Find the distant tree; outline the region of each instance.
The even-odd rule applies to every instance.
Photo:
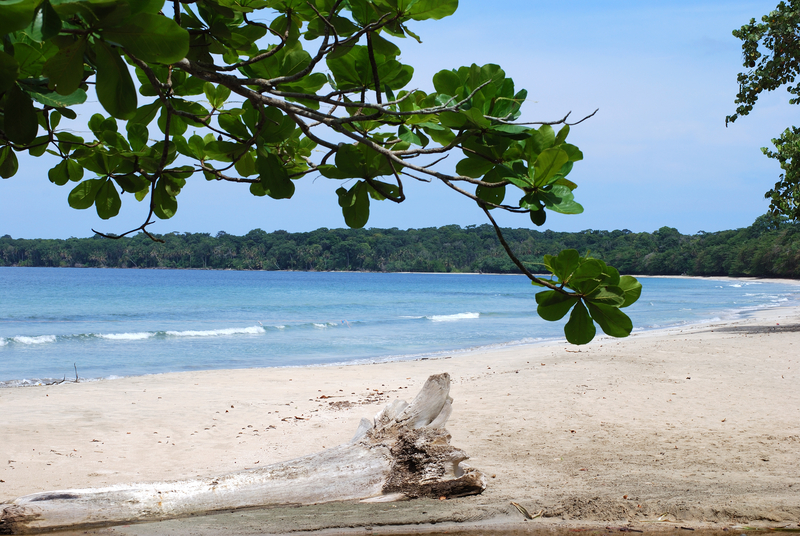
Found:
[[[800,71],[800,2],[790,0],[778,4],[775,10],[762,17],[760,23],[753,18],[749,23],[733,31],[733,35],[742,40],[743,66],[748,70],[738,75],[739,90],[735,102],[737,106],[735,113],[726,117],[726,124],[735,122],[740,116],[748,115],[753,109],[761,93],[765,91],[772,91],[785,86],[790,95],[789,104],[800,104],[800,82],[796,79]],[[770,209],[773,216],[784,215],[795,221],[800,221],[800,128],[791,125],[779,137],[772,140],[776,150],[761,148],[764,154],[778,161],[783,172],[774,187],[764,195],[770,200]]]
[[[139,230],[155,239],[147,229],[157,219],[170,219],[178,210],[178,197],[191,176],[247,185],[253,195],[287,200],[295,194],[294,182],[311,173],[344,183],[336,192],[347,226],[364,228],[374,201],[404,202],[404,180],[439,180],[453,191],[474,201],[486,214],[507,254],[535,285],[546,287],[537,297],[539,315],[548,320],[559,320],[571,311],[565,330],[568,341],[582,345],[594,338],[596,322],[610,336],[625,337],[633,329],[630,319],[620,310],[638,299],[642,285],[602,262],[569,250],[544,258],[553,278],[537,278],[514,254],[489,211],[497,209],[526,214],[535,225],[543,225],[548,211],[578,215],[584,208],[574,200],[575,183],[566,178],[583,153],[566,140],[570,131],[569,114],[558,120],[517,123],[525,96],[498,65],[473,65],[434,74],[432,93],[405,89],[413,77],[414,67],[401,63],[397,39],[420,39],[411,28],[416,21],[445,18],[456,11],[458,0],[57,0],[13,0],[0,3],[0,35],[4,36],[0,60],[0,177],[9,178],[17,174],[19,151],[38,157],[48,153],[59,160],[49,173],[50,181],[60,186],[75,182],[67,202],[76,209],[94,208],[103,220],[118,215],[124,197],[147,202],[143,224],[123,234],[97,233],[113,239]],[[107,115],[93,115],[87,123],[93,139],[74,134],[85,128],[60,128],[85,101],[90,84]],[[220,232],[220,243],[212,255],[245,267],[252,259],[252,250],[242,251],[239,243]],[[360,267],[369,261],[370,247],[344,243],[330,250],[334,258],[344,255],[349,266]],[[299,260],[293,247],[275,252],[276,264],[295,268]],[[455,150],[464,154],[449,174],[434,164]],[[158,263],[171,265],[184,254],[167,248],[158,253]],[[415,266],[444,268],[437,263],[417,258]],[[321,148],[321,159],[311,152]]]

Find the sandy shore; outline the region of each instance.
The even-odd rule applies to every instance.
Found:
[[[500,527],[523,531],[581,526],[632,526],[644,531],[662,527],[799,526],[800,510],[800,309],[782,308],[762,312],[758,317],[734,323],[709,324],[688,329],[639,333],[625,340],[601,339],[579,349],[565,344],[545,347],[520,347],[443,359],[355,366],[217,371],[157,375],[96,382],[0,390],[0,503],[38,491],[219,474],[285,460],[348,441],[363,416],[371,417],[392,398],[411,400],[430,373],[450,372],[455,410],[447,426],[454,444],[471,455],[470,464],[491,476],[483,495],[450,500],[371,505],[352,503],[219,514],[211,517],[93,531],[117,534],[216,534],[265,534],[304,530],[341,529],[358,534],[441,530],[455,522],[464,533]],[[511,500],[544,517],[525,523]]]

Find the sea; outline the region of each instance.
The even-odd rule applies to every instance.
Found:
[[[0,267],[0,387],[16,387],[76,379],[89,380],[172,372],[239,368],[350,364],[446,357],[472,351],[563,341],[563,322],[546,322],[536,315],[535,295],[538,290],[522,275],[236,271]],[[800,305],[800,286],[766,281],[642,277],[643,290],[639,302],[626,309],[637,331],[692,325],[746,317],[766,308]]]

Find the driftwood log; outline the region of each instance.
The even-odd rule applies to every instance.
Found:
[[[316,503],[351,500],[387,501],[421,497],[461,496],[481,493],[485,488],[485,478],[481,472],[461,464],[468,456],[449,444],[450,437],[444,426],[452,410],[448,373],[430,377],[411,404],[397,400],[388,405],[372,420],[362,419],[355,436],[349,443],[289,461],[212,478],[109,486],[103,488],[75,489],[37,493],[21,497],[8,504],[0,504],[0,534],[21,534],[159,520],[250,507]]]

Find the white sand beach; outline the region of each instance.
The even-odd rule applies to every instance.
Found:
[[[215,475],[289,459],[349,441],[362,417],[371,417],[393,398],[412,399],[430,374],[450,372],[454,411],[447,425],[453,444],[471,456],[469,463],[490,476],[483,495],[438,501],[427,500],[377,505],[346,504],[215,515],[210,518],[101,529],[89,533],[138,534],[215,534],[224,525],[228,534],[259,534],[330,529],[363,534],[365,528],[415,532],[487,526],[514,528],[623,525],[640,528],[667,527],[794,526],[800,522],[800,308],[767,309],[749,320],[635,334],[627,339],[600,338],[583,348],[566,345],[517,347],[440,359],[367,365],[213,371],[156,375],[38,387],[0,389],[0,504],[33,492]],[[511,500],[542,517],[525,522]]]

